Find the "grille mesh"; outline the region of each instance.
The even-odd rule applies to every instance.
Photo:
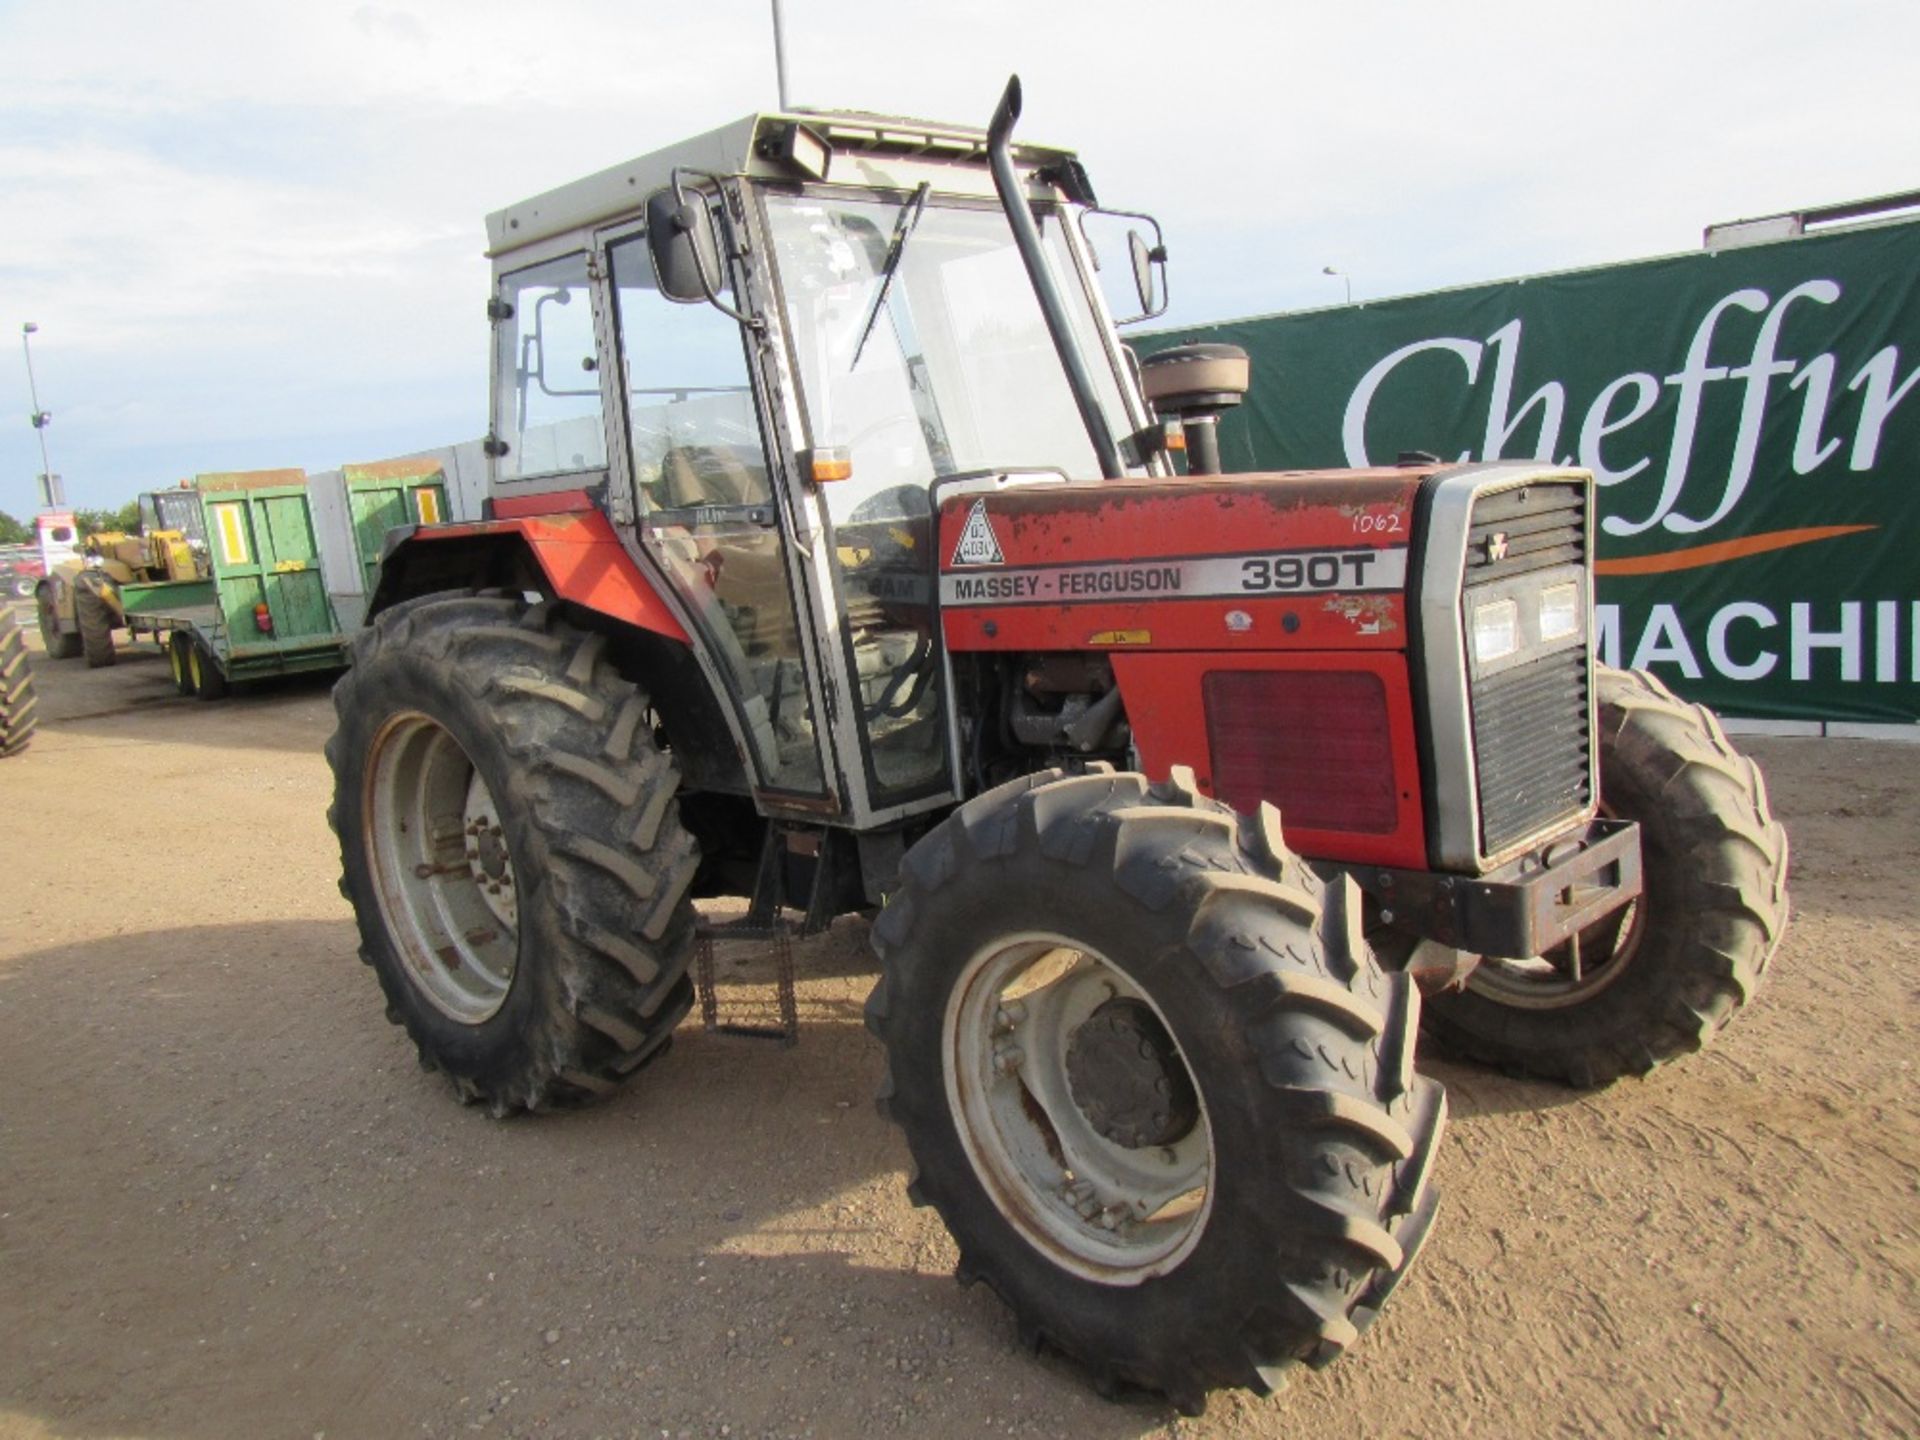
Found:
[[[1492,855],[1561,819],[1577,814],[1591,802],[1590,719],[1591,658],[1582,645],[1472,682],[1471,702],[1483,855]],[[1469,614],[1474,587],[1585,560],[1587,549],[1585,494],[1579,485],[1544,483],[1487,496],[1476,503],[1470,527],[1466,574]]]

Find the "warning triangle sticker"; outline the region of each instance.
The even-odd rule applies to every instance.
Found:
[[[952,559],[953,565],[1001,565],[1006,562],[992,527],[982,498],[976,500],[969,514]]]

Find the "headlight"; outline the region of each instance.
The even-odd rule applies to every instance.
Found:
[[[1520,646],[1518,605],[1511,597],[1477,605],[1472,612],[1471,636],[1474,656],[1478,664],[1485,665],[1515,653]]]
[[[1566,583],[1549,587],[1541,592],[1539,604],[1540,639],[1544,642],[1550,642],[1576,635],[1581,626],[1580,588],[1577,583]]]

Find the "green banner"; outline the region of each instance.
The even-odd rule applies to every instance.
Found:
[[[1606,661],[1649,668],[1682,692],[1732,716],[1886,722],[1920,720],[1920,221],[1486,285],[1302,314],[1272,316],[1137,337],[1142,354],[1191,338],[1235,342],[1252,354],[1253,392],[1221,426],[1228,470],[1390,465],[1403,451],[1426,451],[1448,460],[1536,459],[1583,465],[1597,475],[1599,492],[1597,644]]]

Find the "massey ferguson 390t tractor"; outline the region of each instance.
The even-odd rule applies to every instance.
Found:
[[[960,1278],[985,1281],[1017,1314],[1023,1335],[1078,1357],[1102,1387],[1145,1386],[1194,1411],[1213,1386],[1271,1387],[1289,1365],[1332,1360],[1370,1323],[1429,1231],[1444,1096],[1413,1064],[1420,1026],[1460,1052],[1534,1075],[1595,1086],[1698,1049],[1753,995],[1784,927],[1786,846],[1758,773],[1703,710],[1589,657],[1593,490],[1588,473],[1529,463],[1220,475],[1212,422],[1248,385],[1243,354],[1187,345],[1137,364],[1118,340],[1102,287],[1132,270],[1143,313],[1157,311],[1165,256],[1152,221],[1104,258],[1088,240],[1104,213],[1071,153],[1014,141],[1017,80],[984,131],[864,114],[761,115],[492,215],[492,480],[487,519],[392,534],[328,744],[347,893],[394,1019],[463,1097],[502,1114],[589,1101],[660,1056],[691,1002],[696,897],[745,894],[761,929],[870,910],[881,972],[866,1014],[888,1057],[881,1102],[913,1152],[912,1199],[938,1207],[958,1246]]]

